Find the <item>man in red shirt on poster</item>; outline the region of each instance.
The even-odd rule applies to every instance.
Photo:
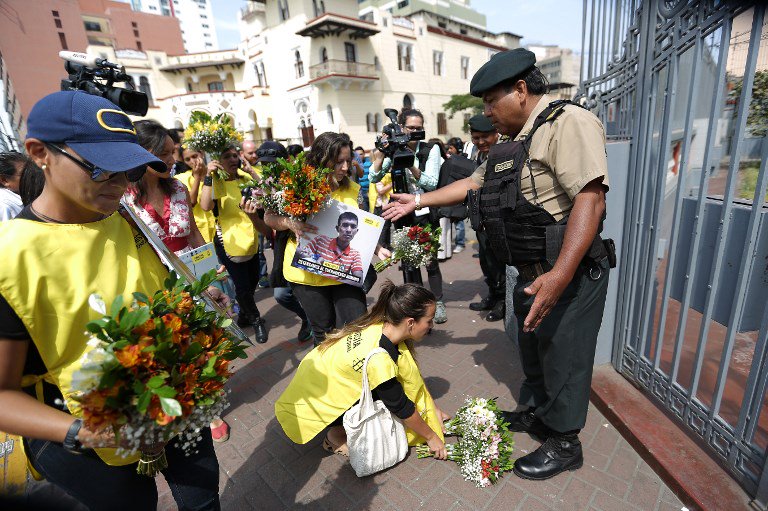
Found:
[[[363,274],[362,260],[359,252],[349,246],[358,231],[359,219],[355,213],[347,211],[342,213],[338,219],[336,228],[338,235],[335,239],[324,235],[318,235],[304,247],[298,249],[302,257],[312,258],[321,265],[358,278],[362,280]]]

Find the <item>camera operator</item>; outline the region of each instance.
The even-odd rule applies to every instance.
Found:
[[[413,165],[406,170],[409,192],[417,195],[425,191],[433,191],[437,186],[443,161],[438,144],[431,145],[419,140],[410,140],[407,147],[415,153]],[[434,259],[427,267],[428,280],[430,289],[437,298],[434,322],[439,324],[447,322],[447,316],[443,298],[443,280],[438,261]],[[402,111],[397,121],[407,136],[424,131],[424,120],[423,115],[419,110],[409,109]],[[370,183],[378,183],[391,168],[391,160],[380,151],[374,151],[374,159],[369,174]],[[429,208],[420,208],[416,213],[415,221],[417,225],[423,226],[430,225]],[[389,136],[385,130],[381,138],[385,141]],[[433,230],[440,225],[435,223]]]

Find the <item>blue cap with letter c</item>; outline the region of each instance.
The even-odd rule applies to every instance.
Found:
[[[66,144],[85,160],[107,171],[118,172],[128,171],[148,165],[159,172],[164,172],[168,169],[164,163],[138,144],[135,127],[127,114],[107,99],[80,91],[60,91],[45,96],[34,105],[27,120],[27,138],[34,138],[45,142]]]

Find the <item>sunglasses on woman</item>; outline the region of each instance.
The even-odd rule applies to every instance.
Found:
[[[105,182],[124,172],[116,172],[106,170],[96,166],[91,163],[81,159],[77,158],[63,149],[54,144],[46,143],[46,146],[61,154],[79,166],[83,170],[88,173],[92,181],[97,182]],[[146,166],[126,171],[125,174],[129,182],[138,182],[142,178],[146,171]]]

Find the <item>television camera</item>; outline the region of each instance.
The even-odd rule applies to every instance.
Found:
[[[67,79],[61,80],[61,90],[80,90],[90,94],[103,97],[116,105],[127,113],[140,116],[146,115],[149,104],[147,95],[134,89],[133,78],[125,72],[124,67],[101,58],[78,52],[60,51],[59,56],[65,60],[65,69],[69,75]],[[125,82],[128,88],[116,87],[112,84]]]

